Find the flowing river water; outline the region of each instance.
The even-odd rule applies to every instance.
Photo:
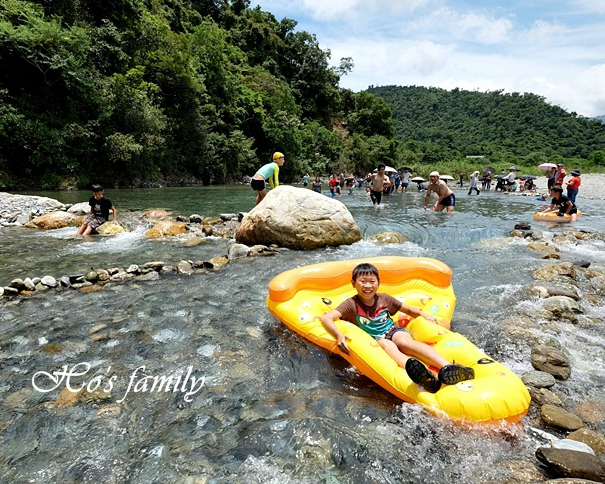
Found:
[[[527,197],[490,192],[470,197],[460,190],[454,216],[422,210],[423,196],[415,191],[387,196],[380,208],[373,207],[361,191],[340,197],[362,229],[363,238],[389,229],[407,234],[409,243],[381,246],[364,240],[350,246],[309,251],[283,251],[272,257],[249,258],[230,263],[220,271],[192,275],[164,276],[158,281],[109,285],[99,292],[64,291],[0,300],[0,483],[180,483],[187,484],[276,483],[509,483],[535,464],[534,451],[541,442],[534,409],[521,425],[495,429],[463,427],[425,412],[420,406],[402,403],[336,357],[298,337],[270,315],[265,306],[268,282],[283,270],[324,261],[385,255],[434,257],[451,266],[457,302],[452,327],[520,375],[530,370],[531,341],[510,339],[506,319],[517,313],[535,320],[534,332],[558,339],[571,355],[573,374],[559,389],[570,408],[586,400],[605,407],[605,346],[602,339],[604,303],[583,305],[589,315],[601,324],[544,323],[539,317],[542,302],[527,291],[533,271],[550,263],[527,249],[527,241],[507,236],[517,222],[529,222],[548,239],[571,228],[532,221],[532,214],[546,204]],[[176,215],[234,213],[251,209],[254,195],[248,186],[216,187],[105,191],[132,232],[116,236],[71,239],[74,228],[44,232],[18,227],[0,229],[0,286],[17,277],[86,273],[91,268],[123,267],[159,260],[174,264],[182,259],[203,260],[227,253],[227,240],[212,238],[190,248],[181,239],[149,240],[143,236],[142,209],[166,208]],[[74,404],[64,402],[65,381],[46,394],[33,387],[32,378],[36,372],[52,372],[79,364],[89,372],[71,382],[76,387],[95,379],[100,391],[112,385],[111,394],[95,394]],[[128,384],[146,375],[194,376],[204,385],[188,396],[183,385],[173,392],[134,391]],[[590,260],[594,269],[605,269],[605,244],[600,241],[558,244],[562,261]],[[584,215],[572,226],[605,232],[604,200],[577,200]],[[69,204],[88,200],[89,192],[39,193]],[[91,329],[100,324],[107,325],[103,339],[91,339]],[[602,419],[597,430],[605,431]]]

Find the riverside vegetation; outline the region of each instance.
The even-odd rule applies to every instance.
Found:
[[[82,1],[4,0],[0,6],[0,188],[66,189],[74,187],[87,188],[92,181],[111,187],[211,184],[225,184],[251,174],[275,149],[288,153],[281,179],[291,182],[307,172],[319,175],[334,172],[368,173],[380,161],[396,166],[410,166],[419,175],[433,170],[470,172],[485,161],[533,167],[543,161],[559,162],[593,172],[605,168],[605,125],[551,105],[535,94],[486,93],[413,87],[384,87],[356,93],[339,86],[340,78],[354,68],[353,58],[342,58],[336,68],[330,65],[331,51],[321,49],[314,34],[296,30],[297,21],[285,18],[279,21],[270,13],[250,6],[249,0],[212,1],[120,0],[109,2]],[[484,154],[488,160],[465,158]]]

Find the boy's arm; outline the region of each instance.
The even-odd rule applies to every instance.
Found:
[[[415,318],[421,316],[425,319],[433,323],[437,323],[437,318],[433,315],[427,313],[423,311],[418,307],[413,307],[407,305],[403,303],[401,305],[400,311],[406,314]]]
[[[113,213],[113,221],[116,222],[117,222],[117,210],[114,205],[113,207],[112,205],[111,209]]]
[[[336,339],[338,348],[346,354],[349,354],[349,349],[346,343],[346,340],[350,340],[350,337],[346,336],[335,326],[334,321],[340,318],[342,315],[338,310],[334,310],[327,312],[323,313],[320,319],[322,324],[327,331]]]

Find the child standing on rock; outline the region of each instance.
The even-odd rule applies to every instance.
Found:
[[[117,209],[115,208],[110,200],[104,197],[104,188],[100,185],[96,184],[92,186],[93,195],[89,200],[89,204],[91,208],[90,213],[76,233],[75,236],[83,235],[88,236],[101,225],[108,221],[109,215],[109,211],[113,211],[113,220],[115,224],[117,221]]]

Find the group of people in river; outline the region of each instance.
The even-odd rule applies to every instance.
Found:
[[[360,187],[367,183],[367,195],[375,206],[381,204],[383,193],[388,194],[398,190],[407,191],[412,171],[408,168],[387,174],[385,164],[379,164],[376,171],[363,178],[332,174],[329,180],[330,197],[341,195],[344,187],[348,188],[351,195],[355,185]],[[577,216],[576,198],[581,182],[579,170],[571,170],[572,177],[567,183],[567,196],[563,195],[563,185],[566,175],[563,163],[559,163],[556,167],[552,166],[547,175],[549,192],[552,196],[552,204],[543,213],[558,211],[561,216],[570,215],[574,221]],[[435,211],[453,213],[455,209],[456,196],[446,182],[440,178],[439,172],[433,171],[429,176],[424,203],[424,210],[428,208],[431,197],[435,193],[436,199],[430,208]],[[266,194],[266,179],[272,189],[279,185],[279,168],[285,163],[285,155],[280,152],[275,152],[272,157],[273,161],[261,167],[252,178],[251,187],[257,193],[256,206],[263,200]],[[504,170],[497,178],[498,182],[494,190],[511,191],[517,190],[515,167],[511,167],[507,176]],[[475,171],[470,175],[468,195],[480,195],[479,184],[480,171]],[[531,176],[522,181],[521,190],[532,193],[537,189]],[[486,170],[482,178],[482,188],[490,190],[492,170]],[[315,192],[322,193],[322,184],[320,177],[316,177],[311,187]],[[303,186],[308,187],[310,177],[307,173],[303,178]],[[461,172],[459,185],[464,186],[464,176]],[[547,195],[542,194],[539,198],[545,200]]]

